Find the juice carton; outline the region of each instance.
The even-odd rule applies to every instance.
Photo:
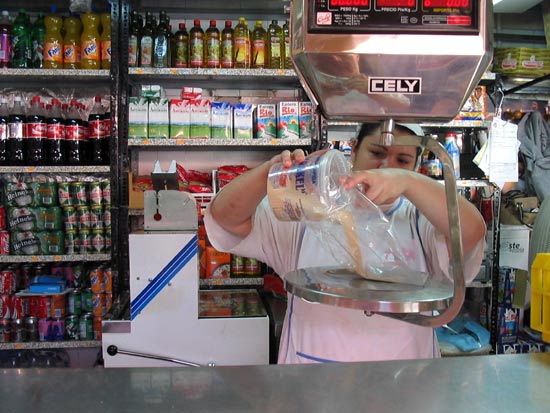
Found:
[[[229,139],[233,138],[233,105],[229,102],[212,102],[211,113],[211,137],[214,139]]]
[[[295,100],[290,102],[280,102],[278,106],[278,110],[277,139],[285,139],[287,138],[294,139],[299,139],[299,103]]]
[[[149,138],[169,138],[169,102],[168,98],[159,98],[149,100],[149,125],[148,132]]]
[[[190,105],[188,100],[180,99],[170,99],[170,138],[175,139],[184,139],[190,137]]]
[[[137,97],[129,97],[129,127],[128,138],[148,138],[148,102],[146,99]]]
[[[254,124],[253,119],[254,109],[254,105],[250,104],[234,104],[234,139],[253,139],[253,128]]]
[[[191,114],[190,125],[190,138],[194,138],[209,139],[211,136],[211,99],[198,99],[190,101]]]
[[[183,87],[181,93],[181,98],[183,99],[192,100],[201,99],[202,97],[202,88],[188,87]]]
[[[299,102],[299,137],[302,139],[311,139],[312,135],[313,127],[313,104],[310,102]]]
[[[275,139],[277,136],[277,129],[276,104],[259,104],[256,109],[255,125],[256,139]]]

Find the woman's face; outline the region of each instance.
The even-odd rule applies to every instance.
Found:
[[[414,170],[416,165],[417,157],[417,148],[413,146],[385,146],[380,144],[379,129],[377,133],[370,135],[364,137],[359,145],[355,144],[352,148],[351,158],[353,166],[353,170],[365,170],[383,168],[398,168],[410,170]],[[400,136],[415,136],[399,130],[395,132],[395,139],[398,140]]]

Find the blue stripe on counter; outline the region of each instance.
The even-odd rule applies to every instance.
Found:
[[[154,278],[138,295],[130,304],[131,312],[131,320],[133,320],[158,294],[192,258],[197,252],[198,244],[196,234]]]

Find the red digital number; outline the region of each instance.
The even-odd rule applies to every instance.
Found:
[[[378,7],[410,7],[412,8],[416,6],[416,0],[377,0],[377,3],[376,1]]]
[[[369,6],[370,0],[329,0],[329,7],[349,7],[353,6],[358,7],[365,7]]]
[[[423,0],[424,7],[430,8],[434,8],[438,7],[447,8],[451,7],[460,8],[470,8],[470,0]]]

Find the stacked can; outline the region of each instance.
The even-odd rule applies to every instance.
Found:
[[[94,339],[99,340],[101,339],[101,324],[104,316],[112,308],[112,271],[110,267],[100,266],[91,269],[89,274],[91,289],[91,310],[93,317],[93,329]]]
[[[0,204],[0,255],[10,255],[10,234],[6,226],[6,210],[4,206]]]

